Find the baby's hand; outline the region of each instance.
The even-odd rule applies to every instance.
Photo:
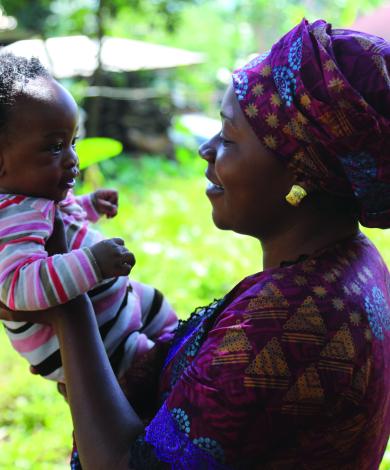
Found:
[[[104,215],[108,218],[116,217],[118,210],[118,192],[113,189],[99,189],[94,192],[92,196],[95,208],[99,214]]]
[[[124,241],[120,238],[114,238],[110,239],[104,240],[90,247],[90,249],[95,258],[104,279],[108,279],[108,278],[128,275],[135,263],[135,257],[124,245]]]

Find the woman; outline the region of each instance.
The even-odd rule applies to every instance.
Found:
[[[79,456],[84,469],[132,468],[137,469],[169,468],[182,469],[373,469],[378,468],[390,433],[390,279],[386,266],[374,246],[359,232],[358,223],[381,228],[390,227],[390,45],[379,38],[349,31],[334,30],[322,20],[311,24],[304,20],[272,47],[271,51],[236,71],[221,105],[222,132],[201,146],[199,155],[207,161],[208,193],[216,226],[259,238],[263,252],[263,271],[244,279],[222,299],[196,312],[180,326],[167,354],[163,344],[157,346],[121,383],[125,396],[112,373],[88,300],[84,296],[53,312],[42,314],[42,322],[50,318],[60,339],[61,351]],[[72,468],[78,468],[78,456],[75,452]],[[158,391],[154,382],[155,374],[159,375]],[[94,370],[90,366],[91,362],[101,365]]]

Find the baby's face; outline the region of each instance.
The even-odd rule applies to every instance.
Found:
[[[38,78],[28,83],[22,96],[17,99],[7,123],[5,132],[0,138],[0,191],[9,193],[48,198],[57,202],[65,198],[70,188],[74,186],[78,171],[78,159],[74,149],[77,130],[78,116],[77,106],[73,98],[64,88],[51,78]]]

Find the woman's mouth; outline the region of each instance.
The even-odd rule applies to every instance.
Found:
[[[206,189],[206,193],[208,196],[217,195],[218,195],[224,192],[224,187],[209,180],[208,180]]]

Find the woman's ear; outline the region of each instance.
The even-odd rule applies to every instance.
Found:
[[[3,177],[5,174],[5,168],[3,155],[0,149],[0,177]]]
[[[287,166],[285,174],[285,180],[286,190],[287,190],[286,194],[290,191],[293,185],[296,184],[296,178],[295,174],[293,170],[290,166]]]
[[[7,137],[5,132],[3,128],[0,133],[0,178],[4,177],[6,174],[6,155],[7,143]]]
[[[5,161],[4,154],[2,146],[1,139],[0,140],[0,177],[2,177],[6,174]]]

